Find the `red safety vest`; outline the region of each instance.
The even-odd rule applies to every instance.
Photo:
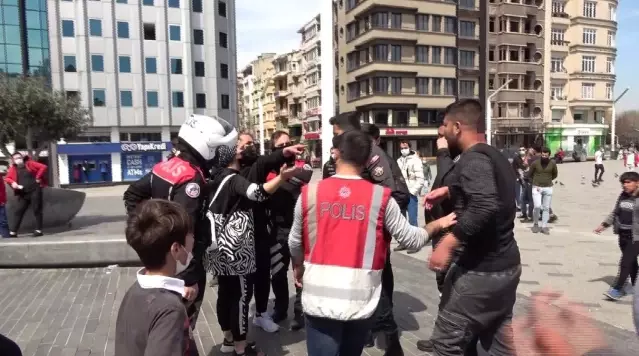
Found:
[[[385,212],[391,193],[390,189],[371,183],[362,179],[348,179],[332,177],[314,184],[310,184],[302,188],[302,214],[303,218],[302,235],[305,264],[302,301],[304,312],[310,315],[337,320],[358,320],[370,317],[376,309],[381,291],[381,277],[389,247],[384,226]]]

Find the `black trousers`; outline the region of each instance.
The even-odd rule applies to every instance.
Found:
[[[595,164],[595,168],[594,179],[595,182],[601,182],[602,175],[603,175],[605,171],[604,166],[603,164]]]
[[[271,256],[270,251],[271,245],[268,240],[261,236],[255,238],[255,245],[256,271],[253,278],[255,298],[256,311],[259,315],[267,311],[271,285]]]
[[[522,215],[532,219],[533,217],[533,211],[534,205],[532,195],[532,184],[529,182],[524,182],[522,185],[522,205],[521,209]]]
[[[278,240],[270,249],[270,270],[271,286],[275,296],[274,309],[275,313],[283,316],[287,315],[289,303],[289,292],[288,271],[291,259],[287,241]]]
[[[478,339],[482,346],[490,355],[499,356],[509,356],[514,355],[512,335],[512,321],[513,309],[516,299],[516,292],[521,274],[521,265],[506,271],[491,273],[469,271],[453,264],[447,275],[432,338],[434,350],[433,354],[439,356],[458,356],[475,354]]]
[[[233,341],[245,341],[248,330],[249,307],[253,294],[253,275],[247,275],[245,276],[218,276],[218,296],[216,308],[218,317],[218,322],[222,331],[231,331],[233,336]]]
[[[22,222],[22,220],[27,209],[31,206],[33,213],[35,217],[36,225],[35,229],[41,231],[43,226],[42,197],[42,190],[39,186],[32,191],[23,192],[17,196],[16,207],[13,217],[9,221],[9,228],[11,232],[18,232]]]
[[[379,303],[374,315],[374,324],[371,332],[380,332],[382,331],[388,334],[396,332],[398,328],[394,318],[393,307],[394,278],[390,256],[390,249],[389,249],[386,261],[386,263],[382,272],[382,288]]]
[[[196,269],[198,277],[197,284],[198,290],[198,294],[193,302],[187,309],[187,314],[189,318],[191,329],[195,330],[195,328],[203,300],[205,292],[207,285],[206,281],[207,275],[202,263],[198,263],[200,268]]]
[[[10,339],[0,334],[0,355],[5,356],[22,356],[22,353],[19,346],[13,341]]]
[[[627,279],[630,275],[632,285],[636,285],[637,275],[639,272],[639,265],[636,258],[639,256],[639,241],[633,241],[633,236],[631,231],[625,231],[623,230],[619,232],[619,247],[622,253],[619,265],[619,270],[616,282],[614,288],[621,291],[622,290]]]

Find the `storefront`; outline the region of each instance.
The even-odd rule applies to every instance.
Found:
[[[596,149],[605,143],[605,137],[607,126],[602,124],[550,124],[546,127],[544,135],[545,144],[553,153],[558,151],[560,147],[569,154],[571,154],[576,144],[580,143],[586,151],[588,157],[593,157]]]
[[[380,129],[380,146],[392,157],[397,159],[400,155],[400,143],[405,140],[409,143],[412,150],[418,152],[421,157],[433,157],[436,153],[437,128],[433,127],[409,127],[395,128],[389,127]]]
[[[167,157],[171,149],[171,142],[127,142],[123,143],[83,143],[59,144],[58,149],[59,159],[59,178],[61,184],[79,184],[111,182],[120,182],[135,181],[151,171],[153,166]]]

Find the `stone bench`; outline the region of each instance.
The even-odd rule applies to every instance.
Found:
[[[85,202],[86,196],[85,192],[80,192],[68,189],[45,187],[43,190],[43,227],[44,229],[68,225],[72,220],[80,211]],[[29,232],[33,231],[35,227],[35,220],[31,205],[25,213],[21,224],[20,231]],[[11,221],[14,215],[16,198],[12,188],[6,184],[7,200],[6,210],[7,212],[7,218]]]

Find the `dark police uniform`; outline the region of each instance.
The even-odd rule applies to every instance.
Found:
[[[129,186],[124,195],[125,206],[128,214],[133,212],[136,208],[138,203],[150,199],[164,199],[176,202],[184,207],[193,220],[195,242],[192,253],[193,257],[192,261],[185,271],[179,274],[178,278],[184,280],[186,286],[198,285],[198,294],[195,300],[188,309],[188,313],[192,326],[196,325],[197,316],[202,302],[206,284],[206,273],[204,269],[202,259],[207,248],[211,244],[210,223],[205,214],[208,194],[205,190],[205,178],[199,167],[177,156],[169,160],[156,164],[151,172]]]

